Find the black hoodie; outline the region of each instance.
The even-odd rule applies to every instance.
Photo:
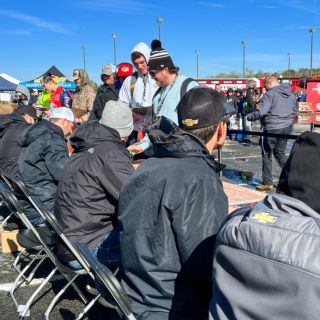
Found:
[[[0,118],[0,170],[5,171],[11,175],[16,176],[18,171],[17,167],[17,163],[20,152],[22,148],[21,141],[21,137],[26,129],[29,128],[30,124],[28,124],[22,116],[16,113],[14,113],[7,115],[1,115]]]
[[[61,225],[66,236],[73,242],[77,241],[88,245],[91,250],[95,248],[106,236],[113,228],[117,222],[116,211],[120,189],[129,176],[133,171],[130,156],[124,144],[121,142],[119,134],[116,130],[102,125],[97,121],[92,121],[84,124],[77,128],[70,140],[72,145],[75,150],[70,159],[62,174],[63,178],[59,183],[55,205],[55,213]]]

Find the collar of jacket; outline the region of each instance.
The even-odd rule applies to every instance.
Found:
[[[56,133],[60,135],[63,139],[65,138],[64,135],[63,130],[58,126],[51,122],[47,120],[41,120],[39,123],[39,125],[42,125],[47,127],[54,131]]]
[[[119,132],[110,127],[102,125],[98,120],[90,121],[83,124],[78,127],[74,132],[70,138],[71,145],[75,149],[74,153],[86,151],[102,143],[109,141],[116,143],[123,144],[120,138]]]
[[[99,87],[99,91],[105,92],[103,91],[110,90],[116,92],[118,91],[115,86],[114,84],[109,85],[104,83],[104,84]]]
[[[148,136],[153,146],[153,157],[171,157],[175,158],[198,157],[205,159],[208,164],[213,167],[216,172],[221,171],[225,166],[215,160],[206,147],[199,138],[192,134],[179,128],[175,123],[165,117],[161,117],[153,123],[149,128],[148,132]]]

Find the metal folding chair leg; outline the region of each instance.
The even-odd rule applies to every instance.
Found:
[[[49,316],[52,310],[60,298],[72,284],[78,277],[80,275],[76,274],[71,280],[72,281],[67,282],[67,283],[55,296],[53,300],[52,300],[45,313],[45,319],[48,320],[49,318]]]
[[[95,298],[91,300],[89,304],[87,304],[85,308],[83,310],[78,316],[75,320],[81,320],[88,312],[94,305],[98,300],[101,296],[101,294],[100,294],[95,297]]]
[[[33,268],[28,277],[26,280],[26,283],[27,285],[30,284],[30,283],[34,277],[36,272],[40,266],[48,256],[46,254],[41,258],[40,259],[34,268]]]
[[[10,213],[6,218],[1,221],[0,228],[4,228],[3,227],[10,218],[12,217],[13,213]]]
[[[86,299],[81,291],[75,283],[74,282],[70,284],[72,285],[72,286],[79,296],[85,305],[86,304],[88,303],[87,299]]]
[[[11,269],[13,269],[19,274],[20,274],[22,270],[18,267],[18,263],[25,258],[30,259],[30,261],[26,264],[32,264],[37,258],[42,259],[42,257],[38,256],[37,257],[37,253],[32,253],[28,252],[28,249],[23,249],[15,259],[11,266]],[[27,280],[27,277],[25,276],[22,277],[24,278],[22,279]],[[39,251],[42,253],[45,251],[42,249]],[[33,257],[30,257],[31,256]]]
[[[34,300],[39,293],[43,288],[49,281],[56,272],[58,269],[57,267],[53,269],[46,278],[41,284],[35,291],[24,306],[23,307],[23,311],[21,307],[20,308],[21,311],[19,315],[21,320],[28,316],[29,312],[30,312],[30,308]]]
[[[21,280],[24,276],[24,275],[31,267],[33,263],[29,263],[20,273],[17,277],[13,285],[10,290],[10,295],[13,301],[16,306],[17,310],[19,306],[17,301],[14,295],[14,291],[24,282],[25,282],[25,280]],[[36,256],[35,258],[41,254],[41,251],[39,251]]]

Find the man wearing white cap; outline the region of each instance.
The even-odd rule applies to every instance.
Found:
[[[36,197],[46,206],[48,210],[53,211],[54,202],[58,183],[63,169],[68,159],[68,153],[65,138],[72,133],[75,119],[71,110],[65,107],[61,107],[53,110],[51,115],[49,121],[43,120],[34,125],[26,131],[22,140],[22,149],[18,161],[18,169],[19,175],[28,188],[32,196]],[[27,207],[25,212],[33,224],[37,225],[43,223],[43,220],[36,211],[29,207]]]
[[[89,118],[89,120],[97,120],[95,119],[101,120],[102,113],[106,103],[111,100],[115,101],[118,100],[119,90],[115,88],[116,68],[113,64],[106,64],[102,66],[101,79],[103,83],[99,88],[95,99],[93,104],[93,108]]]

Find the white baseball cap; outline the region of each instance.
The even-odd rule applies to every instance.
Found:
[[[50,119],[65,119],[69,121],[74,123],[75,121],[74,115],[73,113],[69,108],[65,107],[58,107],[54,109],[53,109],[52,113],[50,117]]]

